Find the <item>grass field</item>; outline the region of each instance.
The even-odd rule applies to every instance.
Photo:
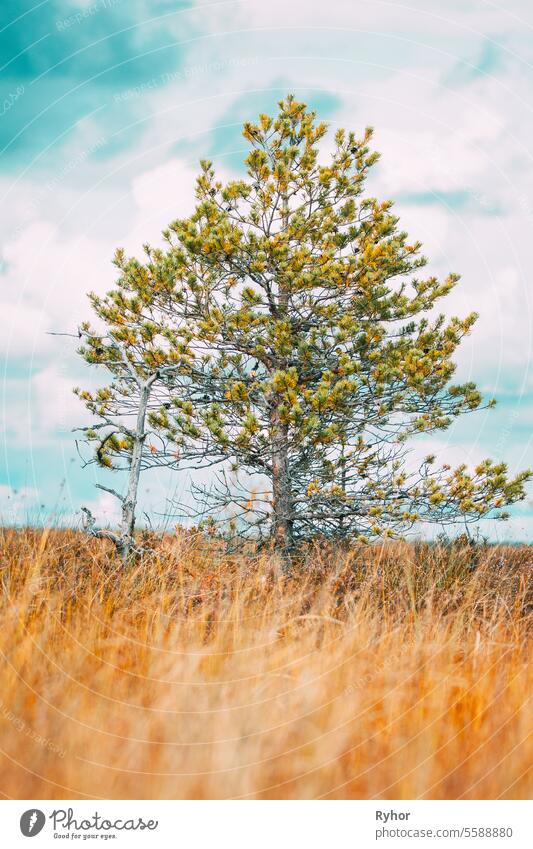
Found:
[[[533,608],[532,575],[533,547],[511,548],[393,544],[347,550],[309,549],[289,577],[282,576],[276,559],[268,554],[233,557],[190,534],[165,537],[154,555],[127,571],[117,564],[108,545],[71,531],[0,531],[1,574],[0,629],[0,790],[5,798],[466,798],[528,798],[533,791],[530,698],[533,676],[529,643]]]

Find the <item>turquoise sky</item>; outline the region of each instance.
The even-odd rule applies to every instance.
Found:
[[[89,313],[85,292],[109,289],[113,282],[112,253],[118,244],[139,255],[144,242],[158,243],[160,231],[172,219],[191,210],[197,159],[210,156],[224,176],[238,171],[246,146],[239,133],[242,121],[271,110],[288,90],[311,105],[332,125],[358,130],[371,123],[382,158],[369,185],[373,194],[394,198],[405,229],[424,243],[433,273],[461,272],[462,280],[446,308],[449,313],[480,312],[480,321],[459,357],[459,378],[472,380],[500,402],[494,411],[477,413],[418,447],[448,462],[476,462],[485,455],[506,460],[513,471],[533,464],[531,441],[533,422],[531,246],[533,242],[533,7],[525,0],[506,0],[506,4],[473,0],[399,2],[374,0],[193,2],[170,0],[40,0],[3,0],[0,9],[0,290],[2,387],[2,455],[0,465],[0,515],[3,520],[38,520],[56,513],[72,520],[82,504],[89,504],[102,521],[114,521],[113,499],[94,490],[95,469],[81,467],[71,428],[84,422],[84,413],[70,389],[92,382],[69,339],[49,336],[46,331],[72,331]],[[165,510],[165,497],[188,486],[188,479],[159,474],[145,479],[142,498],[147,510]],[[506,526],[486,527],[493,537],[531,541],[533,529],[532,493]]]

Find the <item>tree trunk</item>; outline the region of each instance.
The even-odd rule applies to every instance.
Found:
[[[340,474],[341,478],[340,485],[342,490],[343,500],[341,506],[341,511],[344,511],[346,494],[346,465],[345,444],[344,437],[341,442]],[[339,534],[342,539],[345,535],[344,522],[344,513],[341,512],[339,523]]]
[[[145,431],[146,414],[150,395],[150,384],[146,382],[140,386],[139,404],[131,458],[127,491],[122,506],[122,519],[120,531],[121,544],[120,550],[123,561],[127,562],[134,546],[135,515],[144,444],[146,436]]]
[[[272,448],[273,525],[273,533],[275,545],[285,558],[293,548],[293,531],[294,519],[289,466],[289,452],[288,425],[281,423],[279,411],[281,399],[274,397],[270,416]],[[282,277],[278,282],[278,288],[277,311],[280,316],[287,316],[289,309],[289,298],[290,288]],[[287,195],[285,191],[282,195],[282,229],[286,232],[289,222],[289,205]],[[285,369],[288,364],[280,362],[279,367]]]
[[[294,518],[290,480],[288,450],[288,427],[280,422],[278,406],[273,408],[271,417],[272,433],[272,456],[273,534],[276,547],[284,554],[288,554],[293,547],[293,530]]]

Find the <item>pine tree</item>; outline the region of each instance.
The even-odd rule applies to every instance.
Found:
[[[185,453],[207,463],[226,461],[215,485],[205,495],[215,516],[233,516],[232,524],[273,538],[283,551],[312,536],[366,539],[403,532],[419,521],[473,521],[523,497],[527,471],[509,480],[505,465],[486,460],[474,470],[437,468],[428,456],[414,473],[407,464],[408,437],[445,429],[458,415],[481,408],[482,399],[474,384],[452,385],[454,351],[476,321],[476,314],[449,320],[429,314],[459,281],[453,273],[444,280],[418,276],[426,262],[419,241],[409,241],[391,210],[392,203],[364,195],[365,181],[379,155],[369,149],[370,128],[360,137],[340,129],[335,133],[333,153],[322,163],[319,150],[328,128],[291,95],[280,103],[277,117],[261,115],[257,124],[246,123],[243,134],[252,147],[245,161],[248,178],[221,184],[210,161],[203,161],[197,184],[197,206],[190,218],[173,222],[165,233],[169,251],[160,254],[160,273],[175,282],[174,315],[187,329],[186,340],[195,339],[195,365],[187,400],[175,397],[173,411],[153,417],[167,437],[184,442]]]
[[[156,462],[182,468],[214,469],[211,486],[194,490],[199,497],[198,517],[207,513],[213,530],[223,521],[238,533],[271,540],[285,553],[312,537],[365,540],[403,533],[420,521],[475,521],[488,514],[505,518],[501,508],[522,498],[529,470],[509,479],[505,465],[486,460],[475,469],[440,467],[428,456],[413,470],[408,461],[409,438],[446,429],[455,418],[485,405],[474,383],[452,385],[455,350],[475,324],[476,314],[447,320],[434,309],[459,281],[453,273],[442,281],[419,274],[426,264],[420,245],[400,229],[390,201],[379,201],[365,193],[366,178],[379,156],[370,150],[371,129],[360,136],[338,129],[330,156],[321,156],[327,126],[291,95],[280,103],[277,117],[261,115],[257,124],[246,123],[243,132],[251,148],[246,160],[247,178],[221,183],[210,161],[203,161],[197,183],[197,205],[191,217],[173,222],[165,232],[166,250],[147,249],[146,264],[116,254],[121,274],[114,290],[104,299],[93,298],[93,307],[106,328],[106,337],[84,326],[86,360],[106,366],[112,383],[97,396],[81,393],[89,408],[102,421],[87,434],[97,441],[97,462],[111,466],[126,456],[130,479],[121,534],[131,549],[134,511],[140,466]],[[146,453],[146,420],[162,441],[152,457]],[[116,426],[125,412],[137,416],[134,427]]]
[[[165,319],[164,306],[168,297],[167,283],[157,273],[150,249],[146,246],[147,264],[142,264],[133,259],[125,260],[122,250],[117,251],[114,262],[121,272],[115,288],[102,298],[91,293],[90,298],[99,327],[95,330],[88,321],[79,328],[78,335],[82,342],[79,352],[89,364],[98,366],[107,373],[108,384],[94,392],[78,388],[74,390],[96,420],[93,424],[77,429],[83,432],[86,442],[95,449],[88,463],[96,462],[101,468],[126,472],[127,484],[125,494],[102,484],[95,485],[117,498],[121,506],[121,519],[118,533],[107,529],[97,529],[89,508],[82,508],[85,528],[95,536],[107,538],[113,541],[125,562],[136,549],[134,535],[139,484],[142,471],[156,466],[177,467],[181,458],[177,446],[167,441],[161,433],[150,427],[151,412],[163,410],[170,405],[167,385],[170,374],[177,383],[180,374],[186,374],[192,357],[181,335],[177,336]]]

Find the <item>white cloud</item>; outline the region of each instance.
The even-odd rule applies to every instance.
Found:
[[[232,4],[226,12],[226,28],[246,22],[256,27],[277,23],[279,27],[288,26],[299,28],[312,25],[324,27],[323,37],[327,37],[327,27],[343,27],[404,34],[412,38],[421,37],[442,37],[450,34],[464,34],[464,27],[473,27],[478,31],[497,23],[501,26],[506,9],[494,9],[488,3],[467,5],[461,0],[451,0],[444,6],[438,2],[429,3],[425,0],[412,0],[408,5],[401,0],[360,0],[356,4],[351,0],[337,0],[327,5],[319,0],[294,0],[288,4],[285,0],[272,0],[267,4],[258,0],[243,0],[239,3]],[[199,7],[205,6],[205,25],[209,26],[212,3],[208,0],[198,3]]]
[[[119,501],[112,494],[105,492],[101,492],[96,499],[85,504],[86,507],[90,510],[94,517],[98,526],[107,527],[116,527],[119,522],[121,517]]]
[[[59,340],[52,342],[47,332],[75,332],[78,323],[89,315],[87,292],[92,289],[100,291],[111,286],[114,276],[110,262],[110,246],[80,234],[78,238],[64,238],[58,225],[48,220],[35,220],[11,240],[7,239],[2,250],[2,257],[4,266],[0,291],[0,311],[9,316],[10,322],[0,340],[0,350],[10,357],[25,356],[38,357],[53,356],[60,346]]]
[[[29,487],[23,487],[17,489],[5,484],[0,484],[0,522],[8,524],[24,521],[25,518],[31,519],[38,515],[39,507],[39,493],[35,488]]]
[[[126,245],[132,252],[138,250],[138,246],[147,240],[147,234],[153,234],[149,240],[159,237],[161,231],[174,219],[190,215],[194,208],[195,200],[195,182],[198,171],[175,157],[157,167],[146,171],[133,179],[131,190],[136,210],[135,223],[126,241]]]
[[[83,405],[73,392],[73,378],[67,373],[62,371],[55,365],[51,364],[34,376],[30,386],[33,416],[32,429],[37,432],[54,433],[68,432],[75,426],[79,425],[81,420],[85,418]]]

